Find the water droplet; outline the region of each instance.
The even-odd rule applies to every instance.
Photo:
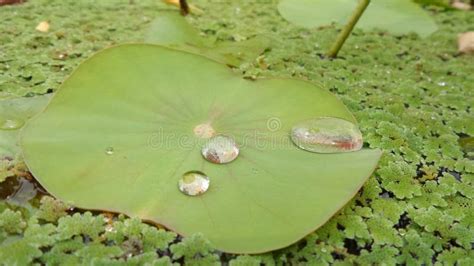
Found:
[[[360,150],[363,144],[361,132],[356,125],[344,119],[329,117],[322,117],[301,122],[293,127],[291,133],[291,138],[295,145],[304,150],[319,153],[327,153],[348,152]]]
[[[227,136],[222,135],[218,135],[211,138],[203,147],[201,151],[204,158],[208,161],[213,163],[222,164],[231,162],[236,159],[239,153],[239,150],[234,140]]]
[[[16,119],[3,119],[5,120],[0,120],[0,129],[7,130],[13,130],[21,128],[24,124],[24,121]]]
[[[184,173],[181,179],[179,180],[178,185],[180,191],[185,194],[190,196],[194,196],[199,195],[204,193],[208,190],[210,183],[209,177],[207,176],[203,173],[199,171],[190,171],[185,173]]]
[[[447,83],[443,81],[439,82],[438,81],[438,85],[443,87],[447,85]]]
[[[326,254],[327,250],[326,248],[322,248],[321,250],[324,254],[325,252]]]
[[[108,155],[110,155],[114,154],[114,148],[112,147],[108,147],[105,149],[105,153]]]

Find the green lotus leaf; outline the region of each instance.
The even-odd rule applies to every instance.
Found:
[[[104,50],[82,64],[64,83],[45,110],[29,122],[23,130],[21,141],[26,162],[33,174],[48,191],[60,199],[86,209],[98,209],[124,213],[161,224],[185,236],[201,232],[220,250],[236,253],[258,253],[285,247],[297,241],[323,224],[352,198],[376,167],[382,151],[365,149],[356,152],[332,154],[316,154],[299,149],[291,143],[289,133],[294,124],[314,117],[327,116],[338,117],[354,122],[353,116],[337,98],[328,92],[308,82],[285,79],[246,80],[236,75],[224,65],[198,55],[154,45],[132,44]],[[216,164],[206,161],[201,154],[201,148],[206,140],[197,128],[204,127],[233,138],[241,150],[237,159],[227,164]],[[210,177],[210,186],[206,193],[198,196],[187,196],[178,189],[178,182],[187,171],[200,171]]]
[[[209,39],[204,38],[200,36],[198,31],[194,28],[177,12],[161,12],[157,18],[152,21],[144,40],[148,43],[157,44],[205,56],[222,63],[232,66],[238,66],[243,63],[252,61],[269,47],[271,42],[269,38],[262,36],[257,36],[253,38],[236,42],[227,41],[217,43]]]
[[[437,30],[437,25],[427,13],[417,4],[410,0],[372,0],[370,4],[355,27],[366,29],[372,29],[376,28],[386,30],[395,34],[404,34],[414,32],[425,38]],[[278,6],[279,13],[287,20],[299,26],[311,28],[330,24],[334,22],[339,23],[345,23],[348,19],[358,3],[356,0],[281,0]]]

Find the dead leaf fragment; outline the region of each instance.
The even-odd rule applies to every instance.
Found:
[[[42,32],[48,32],[49,30],[50,25],[49,24],[47,21],[43,21],[41,22],[37,25],[36,30]]]
[[[8,5],[19,4],[26,2],[23,0],[0,0],[0,6],[4,5]]]
[[[459,0],[456,0],[452,2],[451,5],[453,8],[461,10],[470,10],[472,8],[470,4],[466,3],[463,2]]]
[[[460,53],[464,53],[468,54],[470,53],[474,53],[474,31],[469,31],[471,32],[466,32],[458,35],[458,50]]]

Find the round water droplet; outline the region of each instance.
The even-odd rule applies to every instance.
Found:
[[[105,151],[106,154],[108,155],[112,155],[114,152],[114,148],[112,147],[107,147]]]
[[[234,140],[228,136],[220,135],[211,138],[203,147],[201,151],[202,154],[205,159],[210,162],[219,164],[223,164],[231,162],[236,159],[239,153],[239,150]]]
[[[203,173],[199,171],[191,171],[184,173],[181,179],[179,180],[178,185],[180,191],[185,194],[190,196],[194,196],[199,195],[205,193],[208,189],[210,184],[210,180],[208,176],[207,176]]]
[[[329,153],[348,152],[360,150],[363,144],[361,132],[356,125],[344,119],[329,117],[322,117],[301,122],[294,126],[291,131],[291,138],[295,145],[304,150],[319,153]]]
[[[3,119],[5,120],[0,120],[0,129],[7,130],[13,130],[21,128],[24,124],[24,121],[17,119]]]

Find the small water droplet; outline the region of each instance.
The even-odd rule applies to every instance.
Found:
[[[7,130],[13,130],[21,128],[24,124],[24,121],[17,119],[3,119],[5,120],[0,120],[0,129]]]
[[[112,147],[108,147],[105,149],[105,153],[108,155],[110,155],[114,154],[114,148]]]
[[[447,85],[447,83],[443,81],[439,82],[438,81],[438,85],[443,87]]]
[[[222,135],[218,135],[213,137],[206,142],[201,151],[202,155],[207,161],[218,164],[223,164],[231,162],[236,159],[239,153],[239,150],[234,140],[227,136]]]
[[[321,250],[324,254],[325,252],[326,254],[327,250],[326,248],[322,248]]]
[[[360,150],[363,144],[361,132],[356,125],[344,119],[329,117],[322,117],[301,122],[293,127],[291,133],[291,138],[295,145],[304,150],[319,153],[327,153],[348,152]]]
[[[210,178],[203,173],[199,171],[189,171],[184,173],[182,177],[178,183],[179,190],[186,195],[193,196],[199,195],[204,193],[208,190],[210,183]]]

